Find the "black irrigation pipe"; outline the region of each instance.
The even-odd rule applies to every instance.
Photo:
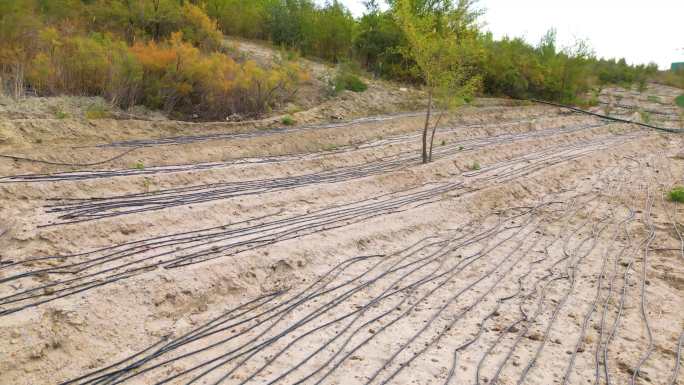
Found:
[[[277,134],[281,134],[304,131],[316,129],[324,129],[337,128],[367,123],[381,122],[408,117],[416,117],[424,115],[425,111],[418,111],[414,112],[404,112],[392,114],[365,117],[344,121],[327,123],[313,124],[291,127],[279,127],[248,132],[236,132],[181,136],[152,139],[146,139],[122,141],[103,144],[93,146],[98,148],[111,147],[149,146],[164,145],[172,145],[192,143],[201,141],[231,139],[260,137]],[[506,106],[491,106],[487,107],[479,107],[479,111],[496,111],[501,109]]]
[[[541,313],[543,303],[546,297],[546,292],[548,288],[553,282],[566,278],[563,274],[549,280],[547,280],[555,275],[554,270],[559,264],[568,259],[568,255],[564,255],[555,261],[550,267],[546,269],[547,273],[538,278],[533,285],[534,290],[524,297],[519,306],[520,318],[507,326],[495,341],[489,347],[479,361],[477,365],[476,378],[476,383],[479,384],[480,380],[480,373],[487,357],[502,340],[510,330],[517,325],[523,322],[527,324],[519,331],[517,336],[505,357],[501,361],[490,383],[495,383],[503,370],[506,364],[515,351],[518,345],[531,326],[536,320]],[[545,260],[550,258],[549,248],[562,239],[562,235],[565,234],[571,218],[577,215],[579,211],[596,200],[600,196],[597,194],[592,194],[593,196],[579,203],[574,198],[566,210],[565,219],[561,227],[554,238],[546,243],[544,247],[544,257],[538,260],[533,262],[533,264],[540,263]],[[530,317],[524,310],[524,300],[532,298],[533,294],[538,292],[540,293],[535,313]],[[577,228],[567,235],[569,237],[576,233],[590,221],[586,220]],[[530,270],[520,278],[523,279],[531,272],[532,265],[530,265]],[[539,283],[547,281],[540,292]],[[596,205],[590,212],[589,217],[596,209]],[[518,280],[519,286],[522,285],[521,279]],[[603,178],[599,178],[596,180],[603,180]],[[592,184],[592,189],[595,185],[596,184]]]
[[[616,316],[603,348],[603,352],[604,374],[606,378],[606,384],[610,385],[610,379],[609,362],[608,358],[610,345],[617,334],[617,333],[624,310],[628,283],[629,283],[629,273],[635,261],[637,250],[640,250],[648,241],[648,236],[637,246],[629,259],[629,261],[625,267],[623,277],[623,283]],[[631,236],[630,238],[630,245],[631,243]]]
[[[433,245],[441,243],[442,242],[432,242]],[[409,266],[410,264],[414,264],[416,262],[412,262],[408,265],[406,265],[404,266]],[[67,383],[72,383],[77,380],[73,380]],[[137,367],[140,365],[135,365],[133,366]],[[412,246],[408,248],[411,249],[409,248],[414,247]],[[392,287],[393,287],[393,285],[389,285]],[[405,260],[405,257],[404,259],[401,260]],[[409,249],[404,249],[407,250]],[[397,261],[400,262],[402,261]],[[170,361],[165,361],[168,362]],[[265,322],[264,320],[263,322]],[[90,383],[89,381],[88,383]],[[486,235],[486,232],[485,233]],[[415,244],[414,245],[415,247]],[[396,267],[396,264],[395,265]]]
[[[613,104],[614,107],[626,110],[637,111],[641,110],[642,111],[648,113],[652,115],[658,115],[671,117],[675,117],[674,121],[675,120],[679,120],[679,115],[675,112],[666,112],[649,109],[642,109],[636,105],[630,105],[618,103]],[[610,103],[606,102],[599,101],[599,104],[604,105],[610,105]],[[673,111],[676,111],[677,106],[672,106]]]
[[[424,283],[426,282],[422,279],[403,288],[404,289],[399,289],[395,290],[393,294],[399,293],[409,289],[422,282]],[[358,288],[354,289],[354,292],[358,291],[360,288],[369,286],[367,284],[371,284],[377,281],[377,279],[387,274],[392,272],[392,270],[391,270],[384,273],[380,276],[375,278],[370,282],[369,282]],[[274,342],[276,340],[272,339],[271,338],[268,342],[268,345],[263,344],[260,345],[260,350],[264,347],[270,345],[270,343]],[[301,321],[296,324],[296,325],[288,327],[287,331],[288,330],[293,330],[293,327],[298,327],[302,325]],[[420,260],[404,265],[404,268],[411,265],[421,261],[426,259],[425,258],[421,258]],[[308,315],[303,321],[308,323],[311,320]],[[358,310],[346,315],[348,316],[352,315],[358,311]],[[399,262],[400,262],[406,259],[406,257],[411,256],[409,255],[407,256],[402,258]],[[166,382],[174,378],[167,378],[168,379],[162,382],[162,383]],[[403,277],[409,276],[408,275],[411,272],[404,274]],[[339,304],[339,298],[334,301],[338,304]],[[323,314],[318,311],[314,313]],[[198,367],[204,366],[204,364],[197,366]],[[212,362],[216,360],[212,360],[208,362]],[[347,294],[345,298],[349,297]],[[283,336],[282,332],[280,335]],[[175,378],[176,376],[173,377]]]
[[[130,176],[146,176],[159,174],[192,171],[198,171],[247,164],[269,164],[293,161],[298,161],[315,159],[383,146],[405,143],[420,136],[420,134],[401,134],[370,142],[339,147],[335,150],[309,153],[293,153],[264,157],[254,157],[238,158],[222,162],[214,162],[194,164],[179,164],[166,166],[148,167],[141,169],[119,169],[113,170],[75,171],[51,173],[24,174],[0,177],[0,183],[16,183],[72,181]],[[442,135],[468,128],[485,129],[491,127],[502,127],[534,122],[539,120],[527,118],[503,122],[491,123],[486,124],[480,123],[440,127],[437,132]],[[541,133],[555,131],[562,133],[575,132],[568,130],[562,130],[564,127],[554,127],[539,131]],[[474,141],[487,139],[492,137],[481,137],[462,140],[458,144],[467,145]],[[549,117],[543,116],[542,119],[558,119],[559,115]]]
[[[677,342],[677,346],[676,351],[674,367],[672,377],[669,385],[676,385],[680,369],[681,354],[682,346],[684,343],[684,331],[681,332]]]
[[[640,310],[642,319],[647,333],[648,343],[646,350],[640,358],[634,369],[630,384],[634,385],[636,379],[639,375],[643,365],[651,356],[654,345],[653,336],[646,310],[646,297],[645,288],[647,273],[648,252],[656,235],[651,214],[654,204],[655,197],[650,185],[647,190],[647,195],[646,206],[644,214],[644,223],[647,227],[649,233],[644,248],[642,256],[642,261],[640,295]]]
[[[536,240],[526,249],[520,255],[503,273],[501,277],[497,277],[492,285],[480,296],[472,303],[459,313],[433,338],[427,343],[417,352],[412,355],[411,358],[399,364],[399,367],[388,377],[381,384],[385,385],[413,362],[416,358],[424,353],[429,348],[437,342],[450,330],[471,310],[481,303],[486,298],[537,244],[541,237],[536,237]],[[485,273],[485,275],[462,289],[449,299],[429,320],[424,327],[402,346],[388,361],[389,363],[394,358],[420,335],[425,332],[430,324],[438,318],[441,314],[450,305],[463,293],[470,289],[491,275],[513,256],[522,246],[530,235],[535,234],[540,225],[538,224],[524,238],[519,241],[518,245],[509,253],[492,269]],[[373,376],[367,383],[368,384],[372,383]]]
[[[143,359],[134,362],[122,368],[105,375],[99,375],[115,367],[123,364],[131,360],[163,342],[167,341],[168,337],[139,352],[125,358],[110,366],[96,370],[78,378],[62,383],[61,385],[71,384],[98,375],[97,377],[89,379],[86,383],[89,384],[107,378],[111,379],[120,377],[120,375],[140,367],[145,363],[156,357],[174,350],[180,346],[196,340],[198,335],[206,337],[217,332],[216,328],[223,325],[228,322],[253,311],[264,304],[261,304],[235,316],[229,318],[225,318],[234,312],[263,299],[271,297],[269,301],[281,293],[272,293],[240,305],[216,317],[197,328],[174,339]],[[340,263],[321,276],[298,295],[293,298],[296,299],[303,293],[332,276],[334,277],[338,275],[353,264],[369,258],[370,257],[354,257]],[[264,315],[271,311],[288,303],[290,301],[286,301],[278,306],[267,311],[258,314],[249,319],[250,320]],[[219,331],[238,326],[246,321],[229,325],[217,330]]]
[[[407,295],[403,300],[378,316],[357,327],[347,338],[337,352],[331,357],[320,367],[294,384],[300,384],[317,374],[334,360],[348,344],[353,337],[358,334],[360,330],[373,323],[378,321],[393,312],[400,310],[401,306],[410,298]],[[357,350],[374,338],[378,335],[378,331],[346,353],[342,359],[335,364],[326,374],[317,381],[318,385]],[[484,251],[479,252],[462,260],[456,266],[448,271],[451,271],[466,260],[475,257],[480,258],[489,253]],[[414,303],[410,309],[390,322],[390,325],[406,317],[416,305]],[[454,252],[459,248],[465,246],[465,243],[459,246],[451,249],[439,256],[440,258],[444,257],[447,253]],[[279,376],[268,384],[276,384],[284,376]],[[319,348],[322,349],[337,338],[337,336]],[[431,281],[444,275],[444,273],[430,278]],[[493,229],[488,230],[489,234],[483,233],[485,235],[491,237]],[[502,224],[501,219],[496,227],[499,228]],[[390,326],[386,323],[382,330]],[[285,375],[296,368],[296,367],[283,374]],[[311,354],[306,360],[312,358]],[[352,321],[350,326],[356,321]],[[474,238],[473,241],[479,240]],[[485,239],[480,237],[481,240]],[[389,285],[391,288],[393,285]]]
[[[141,148],[142,147],[137,146],[126,150],[113,157],[100,161],[89,163],[72,163],[62,162],[43,160],[11,155],[0,154],[0,158],[10,159],[16,161],[24,161],[28,162],[45,164],[50,165],[62,166],[77,167],[86,167],[100,165],[111,162],[118,159],[123,157]]]
[[[240,228],[214,231],[216,227],[206,234],[201,234],[204,230],[159,237],[112,246],[91,252],[59,257],[66,261],[77,256],[90,257],[92,253],[106,252],[102,257],[92,258],[73,264],[41,269],[8,276],[1,281],[6,282],[22,278],[50,273],[74,275],[97,266],[129,257],[138,257],[130,261],[95,272],[61,281],[55,281],[22,291],[0,299],[0,304],[6,305],[35,298],[48,296],[47,300],[4,310],[0,315],[17,311],[72,294],[73,290],[81,291],[90,289],[89,285],[95,284],[99,286],[135,275],[157,267],[173,268],[201,262],[231,255],[287,240],[345,226],[382,215],[400,212],[445,199],[445,194],[463,188],[460,183],[439,184],[427,189],[414,188],[401,192],[367,199],[362,201],[320,210],[307,214]],[[245,236],[253,236],[245,240],[236,240],[223,246],[219,243]],[[152,250],[163,248],[168,250],[157,254],[147,255]],[[151,260],[155,262],[131,269],[130,267]],[[180,244],[191,244],[191,246],[172,248]],[[113,273],[125,268],[129,269],[118,273]],[[203,249],[188,252],[199,247]],[[12,264],[17,266],[26,262]],[[153,240],[153,244],[146,242]],[[59,284],[62,288],[56,289]]]
[[[402,170],[419,163],[419,157],[412,152],[406,152],[395,156],[391,156],[361,165],[343,167],[328,171],[324,171],[296,176],[271,179],[218,183],[162,190],[153,192],[98,198],[62,200],[62,203],[46,206],[47,212],[59,214],[58,221],[44,226],[51,226],[100,219],[134,213],[159,210],[174,207],[242,196],[287,190],[310,185],[336,183]],[[602,138],[592,141],[584,141],[571,146],[557,146],[542,153],[558,157],[560,150],[582,149],[586,154],[592,151],[592,144],[596,146],[608,145],[612,142],[627,140],[628,136],[611,138]],[[439,147],[435,152],[436,157],[443,157],[461,152],[466,149],[459,143]],[[476,146],[480,147],[496,143],[509,143],[516,135],[489,138]],[[499,163],[500,167],[524,160],[528,161],[531,155],[527,155],[522,159],[518,158],[505,162]],[[602,125],[581,126],[574,129],[596,128]],[[526,138],[532,135],[528,133],[519,136]],[[476,173],[466,173],[467,177]]]
[[[601,233],[607,228],[608,224],[603,225],[599,227],[599,225],[609,219],[609,217],[605,217],[593,225],[591,236],[586,238],[571,252],[567,249],[570,237],[567,238],[563,246],[563,252],[568,262],[566,265],[563,277],[569,281],[569,289],[562,297],[555,307],[546,328],[541,342],[534,354],[532,358],[524,368],[517,382],[518,385],[523,384],[527,376],[536,363],[549,339],[550,332],[560,312],[568,300],[575,287],[577,270],[586,257],[593,251],[598,243],[598,239]],[[585,252],[578,256],[576,254],[586,242],[591,239],[590,245]]]
[[[201,377],[210,372],[223,365],[226,362],[221,362],[208,370],[204,372],[200,375],[196,377],[191,381],[188,384],[192,383]],[[420,283],[422,285],[426,283],[434,280],[444,275],[446,273],[442,273],[442,274],[432,277],[427,281],[423,279],[419,280],[416,284]],[[333,321],[333,323],[338,321],[339,320],[343,319],[356,313],[363,309],[362,307],[362,309],[358,309],[352,312],[353,313],[348,313],[347,315],[337,319],[337,320]],[[243,364],[246,361],[242,361],[236,368],[234,368],[231,372],[233,371]],[[392,294],[392,295],[397,293],[401,291],[395,290]],[[279,338],[284,335],[282,333],[276,338],[280,339]],[[389,296],[390,295],[386,295],[386,296],[380,298],[385,298]],[[270,340],[268,341],[269,345],[272,341]],[[412,287],[415,285],[411,285],[407,287]],[[333,324],[329,323],[325,325],[328,325]],[[460,263],[456,265],[459,267]],[[454,269],[450,270],[451,271]]]
[[[278,134],[282,134],[317,129],[331,129],[366,123],[380,122],[407,117],[416,117],[426,114],[421,110],[420,112],[406,112],[393,114],[365,117],[346,121],[318,124],[313,124],[291,127],[279,127],[246,132],[213,133],[213,134],[179,136],[154,139],[145,139],[122,141],[97,145],[92,147],[98,148],[117,147],[146,147],[160,145],[173,145],[194,143],[202,141],[232,139],[261,137]]]
[[[117,379],[121,377],[117,375],[121,373],[117,373],[116,378],[112,377],[101,377],[104,378],[108,378],[116,380]],[[372,301],[367,304],[363,309],[369,308],[366,306],[369,306],[375,303],[373,299]],[[140,366],[138,365],[133,365],[129,367],[131,368],[129,369],[134,370]],[[171,378],[167,378],[167,379],[159,383],[165,383],[169,381],[167,380],[171,380]],[[364,326],[362,325],[356,329],[357,332]],[[426,279],[422,279],[418,281],[416,282],[428,282],[424,280]],[[121,379],[121,381],[117,381],[116,383],[122,382],[126,380],[127,379]],[[530,231],[528,234],[536,233],[534,231]],[[142,359],[144,360],[143,364],[149,361]],[[393,284],[390,284],[389,287],[393,287]],[[351,314],[357,313],[357,311],[355,311]],[[265,345],[261,344],[261,346],[267,346],[269,345]],[[113,383],[109,381],[105,383]],[[71,382],[67,382],[70,383],[74,383],[72,380]],[[89,383],[93,383],[94,385],[94,382],[87,382]],[[141,373],[137,373],[139,374],[135,374],[136,376]],[[127,378],[131,378],[130,375],[129,377],[125,377]],[[417,301],[418,304],[421,301]],[[377,333],[373,334],[377,336]],[[175,376],[174,376],[174,378],[179,378]],[[236,356],[232,359],[237,358]],[[164,362],[169,362],[168,360]],[[527,253],[523,253],[523,255],[525,254]],[[411,287],[413,286],[409,286],[407,287]],[[397,282],[399,281],[394,281]],[[402,290],[404,289],[399,289]]]
[[[277,378],[268,380],[270,384],[280,384],[283,379],[323,351],[330,351],[330,345],[342,336],[347,335],[341,345],[333,349],[334,355],[321,365],[301,379],[297,383],[302,383],[321,373],[335,360],[335,366],[327,371],[324,377],[318,377],[317,383],[321,383],[356,351],[378,336],[384,330],[390,326],[383,318],[390,314],[406,303],[409,294],[419,287],[443,277],[451,277],[447,273],[455,268],[462,271],[464,261],[471,263],[476,261],[472,258],[481,259],[487,252],[483,249],[462,259],[452,268],[442,273],[438,273],[449,255],[453,255],[464,243],[452,245],[439,240],[423,246],[437,247],[437,251],[416,259],[412,257],[411,261],[401,256],[396,256],[401,260],[384,259],[376,264],[391,264],[387,267],[378,270],[379,275],[370,277],[370,281],[363,277],[367,274],[362,273],[349,280],[344,284],[333,287],[327,293],[336,297],[330,301],[324,303],[312,311],[306,310],[306,304],[313,300],[312,296],[302,298],[286,308],[281,308],[280,312],[266,318],[257,314],[251,316],[249,320],[256,320],[257,324],[250,327],[245,331],[241,331],[240,335],[248,337],[246,333],[255,332],[267,326],[266,330],[262,330],[256,338],[250,338],[248,342],[236,347],[231,347],[230,353],[221,348],[215,352],[221,355],[205,361],[192,360],[194,367],[180,366],[185,368],[182,373],[162,372],[171,362],[198,354],[202,354],[212,347],[218,349],[218,344],[212,339],[205,342],[212,345],[189,351],[185,348],[180,352],[188,352],[168,359],[162,357],[190,343],[206,341],[204,339],[221,331],[227,331],[232,325],[221,325],[221,330],[213,328],[216,324],[209,323],[210,327],[197,329],[185,334],[188,338],[181,337],[166,345],[167,349],[158,350],[158,354],[146,354],[159,344],[154,345],[133,356],[133,362],[121,361],[123,368],[112,370],[112,365],[93,374],[70,381],[64,384],[116,384],[126,382],[130,379],[146,373],[150,370],[159,369],[159,374],[167,377],[156,384],[162,384],[170,382],[176,382],[200,368],[205,368],[208,364],[212,366],[190,380],[186,384],[193,383],[222,368],[227,364],[235,362],[233,367],[222,373],[217,373],[221,378],[215,377],[210,383],[220,383],[237,370],[246,367],[256,371],[251,372],[247,377],[241,376],[238,381],[243,384],[253,379],[298,342],[310,335],[324,330],[352,317],[354,318],[341,329],[335,328],[336,333],[329,339],[323,341],[319,347],[297,362],[293,362],[284,373],[274,373]],[[439,334],[426,342],[427,346],[416,343],[417,339],[425,330],[420,331],[400,346],[400,350],[395,352],[384,364],[377,373],[381,373],[385,369],[389,369],[393,359],[410,345],[419,349],[407,361],[400,363],[397,369],[383,383],[390,382],[396,375],[441,338],[451,328],[448,324]],[[517,215],[520,219],[528,218],[521,224],[504,228],[503,231],[518,229],[515,234],[527,234],[522,240],[516,240],[510,236],[506,238],[518,243],[515,249],[508,252],[508,256],[503,260],[495,258],[497,268],[480,273],[474,284],[490,277],[492,273],[504,265],[520,247],[527,237],[536,233],[534,225],[531,230],[523,231],[532,222],[534,209]],[[523,279],[529,275],[532,270],[531,264],[522,276],[518,276],[518,291],[512,296],[505,296],[496,300],[496,304],[493,311],[489,312],[485,318],[478,323],[480,329],[476,336],[465,342],[454,350],[454,363],[450,372],[447,376],[447,384],[455,375],[456,365],[458,358],[459,347],[468,348],[481,335],[486,321],[495,315],[502,302],[514,297],[519,294]],[[360,290],[370,289],[371,285],[385,287],[383,291],[371,297],[369,301],[352,309],[349,313],[337,314],[335,309],[350,301],[356,293],[362,294]],[[396,294],[406,295],[390,309],[357,326],[350,332],[352,326],[378,304]],[[505,223],[509,223],[511,218],[499,217],[498,225],[477,233],[473,231],[465,231],[465,235],[451,239],[462,239],[470,234],[476,234],[463,241],[478,244],[487,237],[503,235],[500,231],[491,233]],[[596,224],[591,236],[587,238],[578,246],[574,247],[573,251],[567,251],[569,239],[587,224],[583,224],[567,236],[564,248],[565,259],[579,252],[587,241],[592,239],[595,241],[602,229],[597,229]],[[381,324],[382,328],[375,331],[367,338],[350,351],[345,349],[351,340],[367,327],[376,322]],[[284,320],[284,316],[291,314],[294,310],[307,312],[304,316],[293,323],[288,321],[285,331],[280,331],[275,329],[280,322]],[[503,279],[495,279],[494,285],[482,295],[476,303],[470,304],[462,314],[466,313],[483,300]],[[286,340],[287,344],[275,352],[264,350],[276,345],[274,344],[278,341],[287,337],[293,337]],[[316,326],[313,322],[325,314],[334,315],[335,319]],[[422,299],[430,298],[430,293],[434,293],[434,289],[413,301],[412,309],[422,303]],[[543,234],[538,237],[534,237],[538,240],[516,259],[515,265],[532,250]],[[439,311],[431,317],[430,324],[444,311],[451,301],[445,305],[440,305]],[[568,208],[584,209],[587,205],[583,203],[572,203]],[[349,290],[344,293],[337,293],[336,289],[352,283]],[[404,282],[411,275],[420,272],[420,277],[416,277],[417,280],[410,282]],[[263,363],[257,359],[251,360],[257,354],[262,354],[267,361]],[[407,319],[408,312],[405,312],[394,320]],[[563,229],[570,219],[566,214],[565,226],[559,230],[559,236],[564,233]],[[448,278],[438,285],[441,287],[449,282],[453,278]],[[404,274],[391,278],[390,274],[399,273],[404,270]],[[313,328],[307,330],[301,329],[307,324],[311,324]],[[510,274],[512,269],[502,269],[503,274]],[[574,269],[573,272],[565,271],[568,278],[575,274]],[[394,287],[399,281],[406,285],[402,287]],[[379,282],[381,278],[391,279],[386,283]],[[302,330],[299,336],[291,334],[300,329]],[[575,260],[578,264],[582,256],[575,256]],[[341,353],[346,353],[340,360],[336,359]],[[164,361],[156,363],[151,360],[164,359]],[[81,382],[85,378],[91,378],[89,382]],[[227,341],[237,338],[229,335],[229,336]],[[244,324],[237,315],[235,319]],[[591,251],[591,249],[582,255],[588,255]],[[461,317],[457,317],[452,323],[456,322]],[[600,191],[592,195],[601,195]],[[419,251],[425,249],[419,248],[413,251]],[[253,363],[257,365],[256,369],[253,368]],[[603,218],[601,222],[605,221],[609,218]],[[421,271],[429,267],[429,271]],[[539,259],[532,262],[532,264],[536,263]],[[393,324],[398,321],[389,321]],[[244,314],[250,309],[246,308]],[[544,223],[540,219],[538,223]],[[498,245],[502,245],[500,240]],[[399,266],[399,262],[404,264]],[[569,269],[571,264],[567,264]],[[557,235],[556,240],[560,239]],[[496,248],[500,246],[492,246]]]
[[[530,318],[523,308],[524,300],[531,298],[534,293],[539,291],[539,284],[553,276],[553,269],[568,257],[561,257],[547,269],[547,274],[539,277],[533,285],[535,289],[522,299],[518,308],[521,317],[510,324],[502,331],[497,339],[487,348],[477,364],[476,375],[476,383],[479,383],[480,373],[487,358],[495,348],[506,336],[512,329],[521,323],[525,322],[528,324],[520,330],[516,339],[506,355],[501,361],[494,375],[488,382],[493,384],[496,383],[507,362],[513,354],[517,346],[529,328],[531,323],[535,321],[541,310],[541,306],[545,297],[546,287],[555,280],[549,281],[540,294],[536,313]],[[563,225],[560,228],[555,237],[544,245],[544,257],[534,261],[528,266],[528,271],[518,279],[518,291],[515,295],[519,295],[522,291],[522,280],[526,278],[532,271],[533,266],[550,258],[549,248],[562,239],[561,235],[565,233],[571,219],[581,210],[598,198],[598,194],[578,204],[574,198],[565,210]],[[584,223],[579,227],[584,227]]]
[[[33,299],[44,298],[33,302],[4,309],[0,315],[20,310],[124,279],[160,266],[167,268],[179,267],[246,251],[302,236],[345,226],[382,215],[400,212],[439,200],[442,194],[457,190],[467,191],[460,183],[443,185],[423,191],[413,189],[402,195],[387,196],[380,201],[375,197],[351,204],[321,210],[301,216],[268,222],[261,224],[225,230],[225,226],[126,243],[94,251],[66,256],[41,257],[0,267],[5,269],[39,259],[62,259],[67,261],[75,257],[87,257],[85,261],[10,275],[0,280],[4,282],[43,274],[70,274],[73,278],[54,281],[1,298],[0,305],[10,305]],[[83,275],[85,271],[126,258],[132,260]],[[170,249],[174,246],[178,248],[154,254],[148,255],[150,251],[163,248]],[[245,236],[252,238],[222,243],[230,240]],[[92,258],[95,253],[105,253],[100,257]],[[156,260],[150,264],[146,261]]]
[[[609,120],[622,123],[633,124],[647,128],[653,129],[666,132],[673,133],[684,133],[684,129],[666,128],[652,125],[640,122],[633,121],[609,116],[592,112],[575,107],[558,103],[547,101],[540,100],[536,99],[517,99],[519,100],[528,101],[541,104],[549,105],[562,108],[568,109],[573,111]]]

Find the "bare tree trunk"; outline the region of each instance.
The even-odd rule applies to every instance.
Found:
[[[439,124],[446,110],[442,110],[439,115],[438,118],[433,127],[430,140],[429,151],[428,158],[428,162],[431,162],[432,160],[433,146],[435,134]]]
[[[428,103],[426,117],[422,137],[422,160],[423,164],[428,163],[427,142],[427,135],[429,127],[429,123],[431,114],[432,98],[432,90],[430,87],[428,95]]]

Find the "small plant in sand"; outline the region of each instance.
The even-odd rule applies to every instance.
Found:
[[[295,124],[295,121],[293,117],[289,115],[282,118],[281,123],[287,126],[291,126]]]
[[[668,194],[668,196],[671,201],[676,202],[684,203],[684,187],[680,186],[675,186]]]
[[[646,111],[640,110],[639,113],[640,117],[642,122],[648,124],[651,122],[651,117],[650,113]]]
[[[324,151],[334,151],[338,149],[337,145],[333,144],[325,144],[323,148]]]
[[[661,98],[659,96],[653,95],[649,95],[647,98],[648,101],[654,103],[661,103]]]
[[[145,167],[143,162],[139,160],[135,163],[134,168],[138,170],[144,170]]]
[[[66,112],[65,113],[61,107],[56,107],[52,109],[53,114],[56,119],[64,119],[68,117],[68,115]]]
[[[441,141],[441,146],[445,146],[446,145],[446,141],[444,140]]]
[[[459,146],[458,149],[460,151],[464,150],[464,147],[463,146]]]
[[[145,191],[149,193],[150,191],[150,187],[152,186],[152,182],[151,178],[147,177],[144,177],[143,180],[143,186],[145,189]]]
[[[471,164],[470,169],[470,170],[475,171],[482,169],[479,163],[480,162],[475,161]]]
[[[606,104],[603,111],[605,116],[610,116],[610,113],[611,115],[613,109],[611,104]]]

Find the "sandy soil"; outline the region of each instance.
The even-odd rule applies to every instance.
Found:
[[[0,384],[296,384],[684,384],[679,372],[684,310],[684,267],[683,207],[666,199],[671,186],[683,184],[682,136],[654,132],[544,106],[514,106],[504,101],[486,100],[445,117],[436,139],[434,162],[424,166],[417,160],[422,113],[398,113],[326,124],[315,110],[310,124],[281,128],[271,122],[197,124],[129,117],[95,122],[51,119],[36,112],[0,113],[4,138],[0,153],[64,163],[95,163],[123,153],[118,159],[91,166],[70,166],[0,159],[0,369]],[[653,86],[663,102],[645,106],[664,113],[671,110],[662,88]],[[633,103],[648,103],[648,96],[634,95]]]

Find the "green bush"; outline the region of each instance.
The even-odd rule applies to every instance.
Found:
[[[679,95],[675,100],[675,103],[680,107],[684,108],[684,94],[681,94],[683,95]]]
[[[281,119],[281,123],[287,126],[291,126],[295,124],[296,123],[293,117],[289,116],[286,116]]]
[[[90,120],[101,119],[105,119],[110,117],[110,113],[107,107],[103,104],[100,103],[90,104],[85,113],[85,117]]]
[[[349,63],[343,63],[338,67],[337,72],[332,82],[333,91],[336,94],[344,90],[347,90],[355,92],[363,92],[367,89],[367,85],[356,74],[361,71],[355,66]]]
[[[347,74],[340,76],[335,79],[335,91],[339,92],[343,90],[347,90],[355,92],[363,92],[367,90],[367,85],[359,78],[355,75],[351,74]]]
[[[684,203],[684,187],[680,186],[676,186],[678,187],[675,187],[670,191],[668,195],[670,200],[676,202]]]

